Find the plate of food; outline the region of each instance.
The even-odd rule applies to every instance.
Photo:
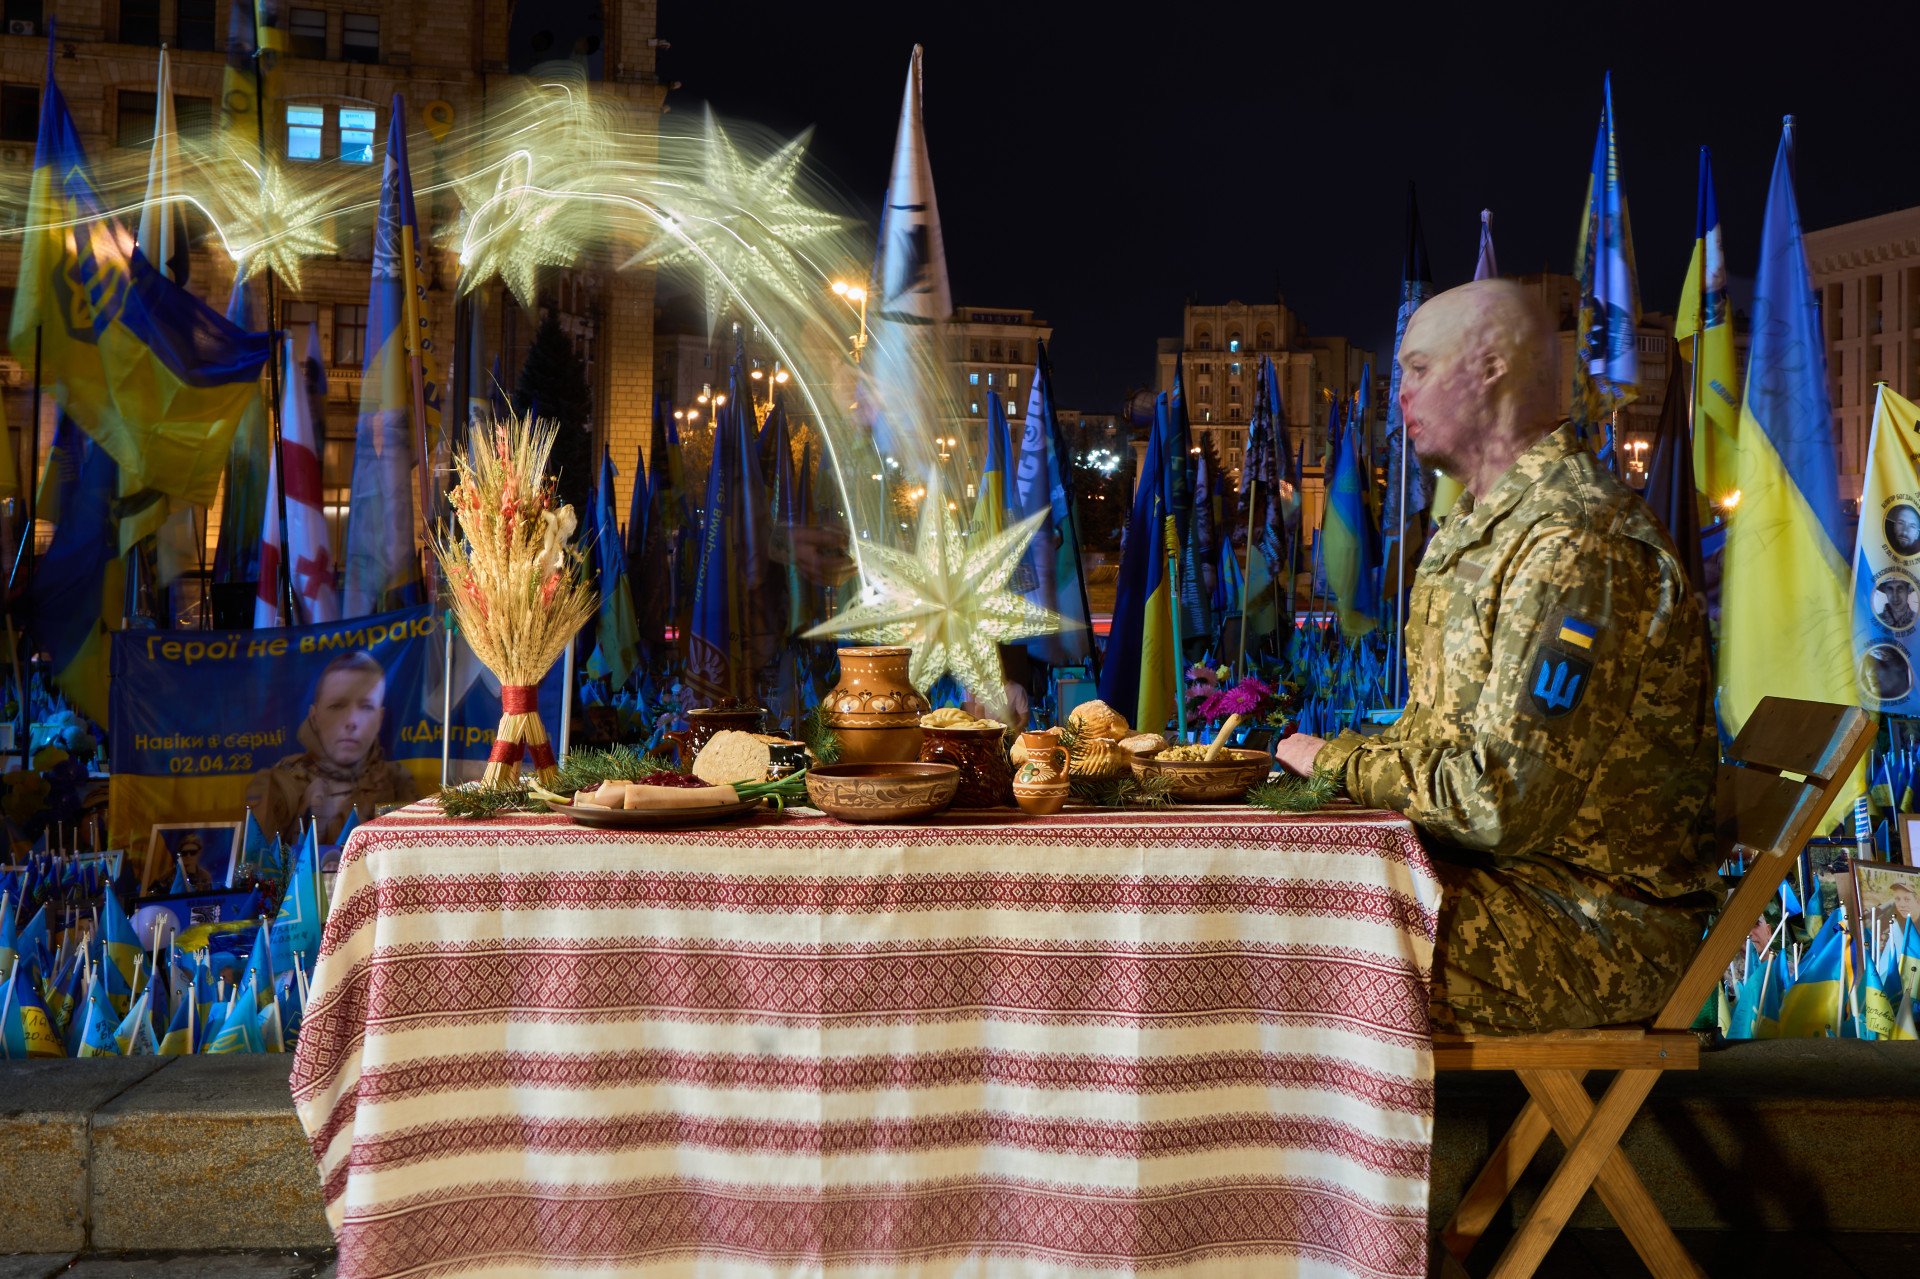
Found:
[[[772,804],[776,808],[806,800],[806,771],[786,772],[775,748],[783,744],[780,740],[742,732],[724,731],[714,734],[703,747],[689,772],[662,767],[635,768],[633,776],[603,775],[594,785],[582,785],[570,799],[544,794],[548,807],[581,825],[609,829],[668,829],[714,825],[743,818]]]

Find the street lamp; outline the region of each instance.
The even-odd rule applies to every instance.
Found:
[[[866,314],[867,291],[863,288],[836,280],[831,285],[832,292],[843,299],[858,312],[858,331],[852,338],[851,358],[855,364],[859,362],[868,340],[868,330]]]

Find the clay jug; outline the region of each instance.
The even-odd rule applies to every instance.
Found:
[[[969,809],[1003,807],[1013,803],[1012,768],[1006,751],[1004,730],[996,726],[987,728],[950,727],[925,729],[919,757],[923,762],[955,764],[959,770],[959,784],[952,807]]]
[[[911,649],[904,646],[846,647],[839,650],[840,680],[826,698],[826,723],[840,744],[839,763],[905,762],[918,760],[923,738],[920,717],[930,711],[930,703],[912,686],[908,674]]]

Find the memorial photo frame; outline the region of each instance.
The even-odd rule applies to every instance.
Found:
[[[155,824],[140,879],[144,886],[164,885],[171,880],[176,856],[188,858],[189,890],[204,892],[231,886],[234,871],[240,859],[243,842],[243,822]]]
[[[1854,911],[1857,920],[1879,919],[1883,927],[1886,920],[1896,916],[1912,919],[1920,927],[1920,867],[1886,862],[1857,861],[1853,867]]]

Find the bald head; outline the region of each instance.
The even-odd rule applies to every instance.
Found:
[[[1424,458],[1461,481],[1471,491],[1480,494],[1553,425],[1559,413],[1554,378],[1554,332],[1542,305],[1532,293],[1511,281],[1490,278],[1441,293],[1423,304],[1411,317],[1400,348],[1402,410],[1410,439]]]

